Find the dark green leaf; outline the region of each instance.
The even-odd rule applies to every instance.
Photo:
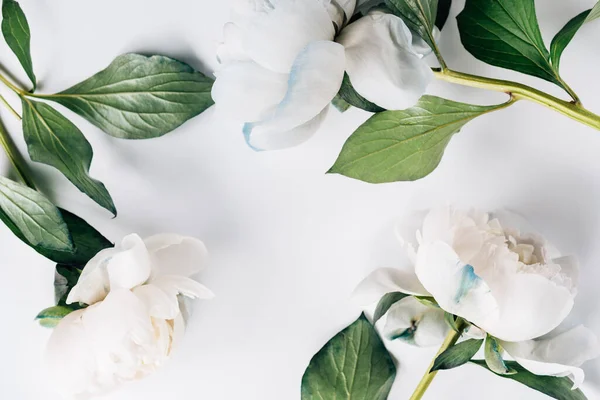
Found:
[[[0,208],[3,212],[0,218],[4,221],[11,221],[7,224],[12,231],[17,230],[27,242],[33,246],[38,246],[49,250],[66,252],[72,254],[74,250],[73,243],[66,224],[59,210],[41,193],[3,177],[0,177]]]
[[[349,109],[352,106],[348,103],[338,94],[339,95],[336,95],[332,101],[332,105],[340,112],[343,113]]]
[[[438,13],[438,0],[385,0],[385,3],[395,15],[403,19],[406,24],[412,31],[416,32],[429,44],[431,48],[437,48],[433,34],[433,30],[435,25]]]
[[[431,96],[423,96],[415,107],[406,110],[382,112],[374,115],[353,133],[345,144],[338,158],[329,173],[336,173],[371,183],[378,183],[415,180],[425,177],[437,167],[450,140],[467,122],[483,114],[505,107],[510,103],[493,106],[478,106],[460,103]]]
[[[548,395],[552,398],[560,400],[586,400],[587,398],[580,389],[572,390],[573,382],[569,378],[565,377],[537,376],[528,371],[517,363],[512,361],[506,361],[507,367],[518,372],[512,375],[498,375],[498,376],[516,381],[544,394]],[[474,360],[470,362],[490,370],[484,360]]]
[[[18,2],[11,0],[3,0],[2,7],[2,14],[3,18],[1,27],[3,35],[8,45],[17,57],[33,85],[32,92],[36,87],[36,77],[34,73],[33,68],[30,50],[30,31],[27,19]]]
[[[55,306],[46,309],[40,312],[36,317],[41,326],[48,328],[55,328],[58,324],[66,315],[67,315],[74,311],[70,308],[62,306]]]
[[[313,357],[302,379],[301,400],[320,400],[327,399],[348,400],[353,399],[386,400],[390,391],[396,374],[396,369],[390,355],[373,327],[362,314],[358,320],[335,336]]]
[[[483,344],[483,340],[474,339],[470,339],[452,346],[437,357],[430,372],[435,372],[433,371],[452,369],[465,364],[477,353]]]
[[[66,300],[71,290],[77,283],[82,270],[78,268],[59,264],[56,266],[54,286],[55,290],[55,301],[57,305],[69,307],[66,303]]]
[[[508,375],[516,373],[516,371],[508,367],[505,362],[502,355],[503,351],[502,347],[494,337],[487,335],[485,346],[485,360],[487,365],[489,369],[497,374]]]
[[[23,111],[23,129],[31,160],[55,167],[60,171],[80,190],[101,206],[116,215],[116,209],[112,199],[104,184],[90,177],[89,172],[93,155],[92,147],[79,129],[71,122],[53,108],[46,104],[32,101],[24,97],[22,101]]]
[[[396,303],[409,295],[399,292],[394,292],[392,293],[388,293],[383,296],[378,303],[374,313],[373,320],[374,325],[379,319],[385,315],[392,305]]]
[[[377,113],[386,110],[370,102],[361,96],[354,88],[351,83],[349,75],[345,73],[341,88],[338,94],[340,98],[349,104],[355,107],[362,109],[366,111]]]
[[[71,236],[75,249],[71,251],[61,251],[49,249],[41,245],[35,245],[28,241],[26,237],[4,212],[0,208],[0,218],[18,238],[45,257],[57,263],[72,266],[83,267],[94,256],[100,251],[114,245],[92,227],[85,221],[77,216],[63,209],[59,210]]]
[[[557,35],[553,39],[550,47],[551,61],[554,67],[557,71],[559,70],[561,57],[564,51],[575,35],[584,24],[600,17],[600,2],[598,2],[594,8],[583,12],[569,21]]]
[[[438,0],[438,7],[436,19],[435,24],[439,30],[442,30],[448,18],[452,3],[452,0]]]
[[[462,42],[466,49],[476,58],[489,64],[513,70],[541,78],[554,83],[569,91],[560,78],[556,69],[551,65],[549,53],[543,41],[536,16],[534,0],[467,0],[465,8],[457,18]]]
[[[203,112],[212,105],[211,90],[213,81],[184,63],[164,56],[154,56],[148,57],[136,54],[127,54],[118,57],[104,70],[84,81],[58,94],[39,96],[60,103],[88,120],[110,135],[121,138],[132,139],[145,139],[161,136],[173,130],[191,118]]]

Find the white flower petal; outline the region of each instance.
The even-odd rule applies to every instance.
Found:
[[[334,25],[326,9],[319,0],[283,0],[261,1],[246,0],[238,3],[236,11],[240,16],[234,22],[244,30],[243,47],[246,54],[252,59],[264,67],[276,72],[289,73],[298,53],[311,42],[323,40],[333,40],[335,33]]]
[[[146,282],[150,276],[151,270],[151,263],[149,254],[144,242],[138,235],[133,234],[125,237],[121,244],[119,252],[113,255],[106,265],[110,283],[111,291],[117,288],[131,289]]]
[[[162,275],[152,281],[152,285],[158,287],[170,296],[175,297],[181,294],[187,297],[192,298],[209,299],[214,298],[214,293],[205,286],[190,278],[180,276],[168,275]]]
[[[549,339],[541,339],[522,342],[500,342],[505,350],[520,364],[531,372],[537,375],[564,376],[570,376],[574,381],[574,389],[580,386],[584,378],[583,370],[579,368],[584,362],[600,356],[600,344],[595,334],[583,326],[580,326]]]
[[[246,141],[250,147],[256,151],[277,150],[293,147],[303,143],[313,136],[319,128],[326,117],[330,108],[328,105],[326,108],[313,119],[306,123],[285,132],[276,129],[272,129],[268,124],[259,125],[247,124],[244,127],[244,134]]]
[[[419,281],[416,275],[411,271],[389,268],[382,268],[374,271],[361,282],[354,291],[352,295],[353,299],[359,304],[367,306],[379,300],[384,294],[395,292],[425,296],[429,296],[429,294]]]
[[[400,339],[421,347],[437,346],[442,343],[448,331],[448,327],[444,320],[444,313],[440,310],[425,306],[412,296],[404,298],[390,307],[386,317],[386,323],[384,329],[385,336],[392,339]]]
[[[156,318],[166,319],[174,319],[180,312],[177,296],[170,295],[156,285],[150,284],[146,284],[133,289],[133,294],[137,296],[147,307],[149,315]]]
[[[251,122],[258,121],[268,116],[282,100],[286,94],[289,75],[273,72],[252,61],[244,62],[233,62],[226,65],[215,73],[217,79],[212,88],[212,96],[217,108],[241,122]]]
[[[411,31],[412,35],[412,47],[415,52],[422,57],[424,57],[432,53],[431,47],[416,33]],[[437,43],[441,35],[441,31],[435,26],[433,32],[434,39]]]
[[[351,18],[354,12],[354,9],[356,2],[355,0],[320,0],[328,11],[330,18],[334,23],[338,30],[342,28]]]
[[[401,218],[400,222],[395,226],[395,234],[401,245],[405,250],[410,261],[414,264],[416,260],[416,252],[419,246],[421,240],[420,233],[425,218],[429,211],[418,211],[420,212],[415,212]]]
[[[223,31],[224,42],[217,47],[217,58],[220,63],[224,64],[236,61],[251,61],[243,49],[243,37],[244,33],[242,29],[232,22],[225,24]]]
[[[346,48],[346,70],[353,86],[360,94],[368,100],[386,109],[393,110],[400,110],[414,106],[426,90],[433,77],[431,69],[412,48],[412,36],[402,19],[391,14],[378,12],[373,12],[344,28],[337,40]]]
[[[208,256],[208,252],[203,242],[195,238],[183,236],[175,234],[161,234],[150,237],[144,240],[153,263],[153,277],[161,275],[177,275],[185,277],[189,277],[201,271],[206,265]]]
[[[283,100],[269,119],[256,124],[249,124],[244,129],[248,142],[255,148],[266,149],[264,144],[272,141],[280,144],[287,140],[275,138],[276,135],[289,135],[296,128],[314,119],[327,108],[339,90],[344,74],[344,62],[345,58],[343,47],[336,43],[328,41],[318,41],[311,43],[298,55],[288,82],[288,90]],[[307,136],[305,131],[300,137],[305,140]],[[297,137],[292,141],[297,144]]]
[[[498,305],[487,284],[481,277],[476,274],[473,266],[463,263],[453,249],[447,243],[437,242],[424,244],[420,247],[417,255],[416,274],[423,285],[433,296],[441,307],[449,313],[460,316],[476,324],[485,329],[482,323],[489,320],[495,321],[498,317]]]
[[[77,283],[70,292],[66,300],[67,304],[79,302],[91,305],[104,299],[110,290],[110,283],[106,266],[109,260],[121,250],[110,248],[101,251],[88,262],[84,268],[79,278]]]

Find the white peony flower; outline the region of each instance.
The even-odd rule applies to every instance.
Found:
[[[212,291],[190,278],[201,270],[205,263],[207,253],[204,244],[196,239],[163,233],[143,240],[138,235],[131,235],[124,238],[120,246],[100,251],[85,267],[76,286],[70,292],[67,303],[85,303],[88,307],[71,313],[60,322],[53,332],[47,346],[46,361],[51,378],[60,393],[67,398],[82,399],[111,390],[120,383],[141,378],[152,372],[168,359],[185,329],[179,295],[191,298],[213,298]]]
[[[400,18],[375,12],[346,27],[354,12],[357,0],[235,0],[231,20],[224,28],[224,43],[218,48],[218,56],[221,66],[215,74],[216,78],[212,93],[217,109],[244,124],[244,134],[250,146],[258,150],[280,149],[297,145],[309,139],[319,127],[341,85],[346,70],[352,83],[365,98],[385,108],[400,109],[412,106],[424,92],[433,74],[412,45],[412,34]]]
[[[533,232],[526,234],[515,228],[524,223],[517,217],[508,213],[489,214],[473,211],[465,212],[446,207],[418,214],[409,219],[397,232],[411,264],[404,269],[380,269],[371,274],[357,288],[356,295],[363,303],[374,302],[385,293],[396,292],[433,297],[444,311],[461,317],[498,339],[506,351],[524,367],[538,375],[571,376],[578,386],[583,379],[583,372],[579,367],[584,361],[600,356],[600,347],[594,334],[583,327],[549,338],[539,338],[555,330],[570,312],[573,306],[578,276],[578,265],[573,257],[562,257],[539,235]],[[397,322],[393,313],[386,319],[390,330],[396,325],[404,328],[406,316]],[[421,328],[430,330],[435,324],[430,322]],[[439,344],[443,340],[437,335]],[[443,315],[437,322],[442,323]]]

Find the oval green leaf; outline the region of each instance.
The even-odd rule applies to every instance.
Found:
[[[345,73],[340,90],[338,96],[343,100],[350,105],[366,111],[375,113],[384,111],[386,110],[367,100],[358,93],[354,88],[351,83],[349,75]]]
[[[74,246],[67,226],[59,210],[44,196],[40,193],[27,187],[0,176],[0,208],[4,214],[2,219],[10,221],[9,228],[18,230],[30,245],[54,251],[60,251],[70,253],[74,253]]]
[[[487,335],[484,348],[485,360],[487,365],[490,370],[497,374],[504,375],[509,375],[517,373],[514,369],[509,368],[503,358],[503,348],[493,336]]]
[[[17,57],[22,66],[33,85],[33,92],[37,85],[32,63],[30,48],[30,42],[31,38],[29,25],[25,15],[18,2],[11,0],[3,0],[2,5],[2,14],[3,18],[1,27],[4,38],[10,48]]]
[[[118,57],[104,70],[84,81],[58,94],[38,96],[60,103],[85,118],[107,133],[118,138],[133,139],[145,139],[161,136],[173,130],[191,118],[200,114],[212,105],[211,90],[213,81],[184,63],[164,56],[153,56],[149,57],[137,54],[127,54]]]
[[[479,350],[484,340],[474,339],[469,339],[453,346],[446,350],[435,359],[434,364],[430,372],[452,369],[466,364]]]
[[[116,209],[112,198],[103,183],[90,177],[89,172],[93,156],[92,147],[80,130],[71,122],[49,105],[23,98],[22,102],[23,110],[23,130],[31,160],[55,167],[80,190],[101,206],[116,215]]]
[[[557,71],[559,70],[561,57],[564,51],[575,35],[584,24],[594,20],[600,18],[600,2],[598,2],[594,8],[583,12],[572,19],[561,29],[553,39],[550,47],[551,61],[554,67]]]
[[[375,114],[352,134],[345,144],[337,160],[329,172],[341,174],[345,176],[371,183],[382,183],[400,181],[412,181],[428,176],[439,164],[446,147],[452,137],[456,133],[469,121],[483,114],[506,107],[509,103],[493,106],[478,106],[456,102],[432,96],[423,96],[415,107],[400,111],[388,111]]]
[[[38,321],[41,326],[48,328],[55,328],[63,318],[75,310],[68,307],[62,306],[55,306],[46,309],[42,311],[36,316],[36,320]]]
[[[312,359],[302,379],[301,400],[317,400],[330,399],[345,400],[358,399],[381,400],[387,399],[395,377],[396,371],[392,358],[375,330],[363,314],[358,320],[332,338]]]
[[[546,47],[543,40],[536,15],[534,0],[467,0],[465,8],[457,18],[462,43],[467,50],[478,59],[492,65],[516,71],[541,78],[554,83],[568,91],[570,90],[564,83],[551,63],[549,52]]]
[[[517,363],[512,361],[507,361],[506,366],[517,373],[510,375],[496,375],[498,376],[518,382],[555,399],[562,400],[587,400],[587,398],[580,389],[572,390],[573,385],[573,381],[566,377],[538,376],[528,371]],[[484,360],[474,360],[470,362],[490,370]]]
[[[374,324],[385,315],[392,305],[396,303],[402,299],[408,296],[407,294],[399,292],[391,292],[393,293],[388,293],[383,296],[378,303],[374,313],[373,320],[373,324]]]

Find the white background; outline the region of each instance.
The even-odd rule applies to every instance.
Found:
[[[162,138],[145,141],[125,141],[112,138],[65,109],[95,147],[92,175],[107,184],[120,213],[116,220],[83,196],[52,168],[36,165],[34,171],[44,190],[62,206],[82,216],[115,242],[130,231],[146,235],[169,231],[203,238],[212,253],[211,268],[200,277],[219,296],[214,301],[198,303],[184,342],[166,367],[142,382],[131,384],[105,398],[114,399],[298,400],[301,376],[312,355],[336,332],[354,320],[360,312],[348,298],[355,285],[374,268],[393,264],[393,258],[385,251],[391,220],[407,211],[446,202],[489,209],[504,207],[523,213],[564,252],[579,255],[583,267],[580,294],[568,324],[583,323],[600,334],[600,245],[600,133],[541,107],[524,102],[472,122],[453,139],[438,170],[422,181],[375,186],[324,173],[333,163],[344,141],[369,114],[355,109],[343,115],[333,111],[323,127],[309,143],[287,151],[255,153],[247,147],[238,128],[216,118],[212,110]],[[114,57],[125,52],[160,53],[181,59],[207,74],[216,68],[215,48],[228,17],[229,0],[21,0],[32,29],[32,53],[41,92],[50,93],[67,88],[107,66]],[[40,363],[49,332],[37,326],[33,316],[53,302],[53,265],[22,244],[3,226],[0,231],[2,325],[0,331],[0,398],[20,400],[56,399]],[[542,399],[546,397],[471,365],[438,375],[425,399]],[[600,84],[598,80],[600,21],[581,30],[563,57],[562,74],[590,109],[600,113]],[[562,96],[554,85],[479,63],[461,47],[454,18],[465,2],[456,0],[440,45],[449,65],[457,70],[521,80]],[[407,400],[436,349],[417,349],[401,344],[392,345],[401,364],[391,400]],[[537,0],[539,19],[547,43],[566,21],[594,4],[593,0]],[[506,100],[503,95],[436,82],[429,91],[457,100],[489,105]],[[600,361],[586,364],[587,381],[584,387],[590,399],[600,399]],[[25,83],[25,77],[8,48],[2,43],[0,63]],[[20,126],[4,109],[0,114],[20,147],[24,150]],[[2,88],[1,92],[18,105],[17,99]],[[2,159],[2,171],[9,172],[6,160]]]

